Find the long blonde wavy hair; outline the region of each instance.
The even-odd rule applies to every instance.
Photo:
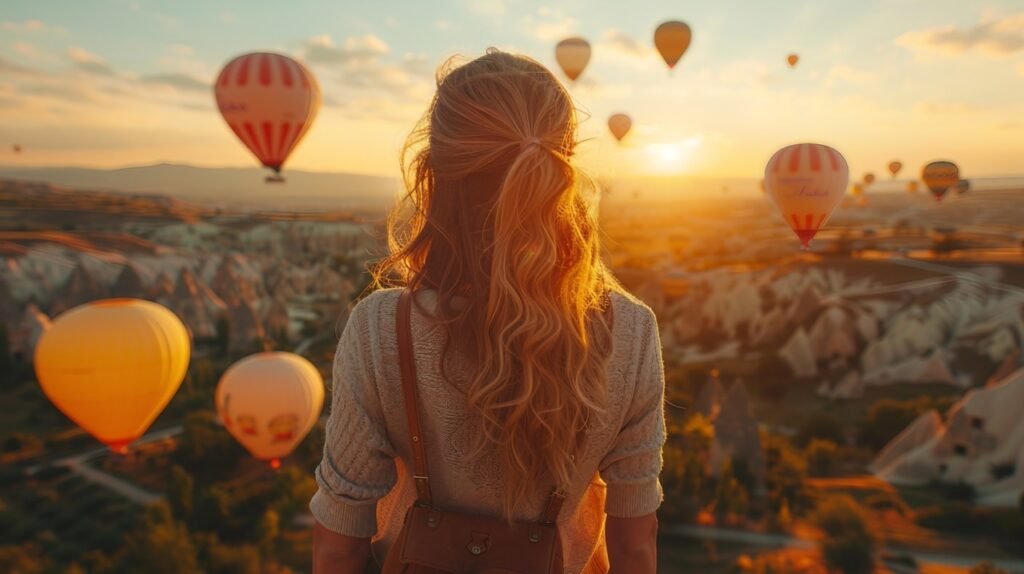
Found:
[[[448,346],[465,351],[477,369],[465,391],[469,409],[481,416],[482,432],[477,434],[476,454],[495,449],[504,468],[506,516],[510,519],[526,493],[542,480],[564,489],[574,480],[574,462],[585,448],[588,426],[606,402],[605,364],[611,347],[609,293],[621,289],[599,257],[595,190],[577,172],[570,161],[576,144],[577,113],[567,92],[548,70],[532,59],[491,49],[483,56],[462,65],[445,64],[438,73],[436,94],[426,114],[408,139],[403,154],[406,194],[389,218],[389,254],[373,269],[376,286],[398,285],[435,289],[439,304],[434,318],[446,326]]]

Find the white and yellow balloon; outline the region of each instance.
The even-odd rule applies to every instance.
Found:
[[[230,434],[257,459],[268,461],[273,468],[280,466],[280,459],[288,456],[314,425],[322,409],[324,397],[324,385],[320,373],[308,360],[296,354],[283,352],[263,352],[246,357],[232,365],[223,375],[217,386],[215,400],[218,416]]]

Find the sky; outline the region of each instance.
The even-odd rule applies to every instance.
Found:
[[[586,119],[581,126],[580,162],[594,177],[610,179],[637,176],[759,178],[767,159],[779,147],[804,140],[830,144],[846,155],[853,177],[869,171],[882,174],[890,160],[900,159],[912,174],[930,159],[954,159],[967,177],[1024,175],[1024,3],[1016,0],[718,0],[714,2],[565,0],[556,3],[519,0],[262,1],[28,0],[7,2],[0,9],[0,165],[62,165],[109,167],[167,162],[212,166],[245,166],[257,163],[218,116],[210,85],[222,65],[243,52],[268,50],[289,54],[306,64],[319,79],[325,101],[313,126],[287,163],[286,168],[398,176],[401,144],[431,99],[436,66],[452,55],[478,56],[490,46],[529,55],[555,70],[554,45],[564,36],[583,36],[594,46],[591,64],[570,90]],[[653,30],[661,21],[685,20],[693,31],[692,45],[671,74],[653,48]],[[620,146],[607,132],[606,118],[617,111],[631,115],[634,128]],[[788,53],[799,53],[801,62],[792,70],[785,64]]]

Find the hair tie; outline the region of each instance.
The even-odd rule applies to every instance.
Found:
[[[528,146],[533,145],[542,145],[541,139],[538,137],[532,136],[534,137],[528,137],[521,140],[520,145],[520,151],[524,151]]]

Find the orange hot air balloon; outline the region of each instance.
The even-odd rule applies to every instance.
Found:
[[[962,179],[957,183],[956,187],[958,194],[962,194],[967,193],[970,189],[971,185],[970,184],[970,180]]]
[[[789,145],[776,152],[769,161],[765,169],[765,181],[768,195],[772,198],[784,219],[791,227],[805,249],[809,248],[809,242],[826,223],[834,210],[841,201],[849,180],[849,172],[847,162],[839,152],[829,146],[810,143]]]
[[[58,316],[40,338],[36,349],[34,364],[40,386],[54,405],[84,430],[116,452],[126,452],[128,445],[142,435],[175,394],[186,373],[190,357],[191,343],[188,331],[176,315],[159,304],[137,299],[109,299],[83,304]]]
[[[289,57],[279,54],[258,52],[241,55],[227,63],[218,76],[214,89],[218,108],[231,130],[264,166],[274,170],[275,176],[267,181],[284,181],[280,177],[281,168],[311,126],[317,114],[321,101],[320,90],[315,78],[303,65]]]
[[[590,60],[592,51],[588,41],[579,37],[573,37],[562,40],[556,45],[555,56],[557,62],[565,74],[570,80],[575,81],[583,72]]]
[[[673,69],[687,50],[691,42],[692,36],[691,29],[686,23],[679,21],[667,21],[657,27],[654,34],[654,45],[670,69]]]
[[[19,154],[23,152],[21,145],[15,143],[12,147],[13,151],[15,154]]]
[[[935,161],[926,165],[922,171],[922,179],[934,196],[940,202],[950,187],[957,185],[960,180],[958,167],[955,163],[948,161]]]
[[[914,180],[908,182],[907,189],[909,193],[916,193],[918,190],[919,185],[918,181]]]
[[[788,55],[787,59],[788,65],[792,68],[796,66],[799,60],[799,55],[798,55],[794,53]]]
[[[854,197],[860,197],[863,193],[863,188],[861,184],[856,183],[851,186],[851,195]]]
[[[276,469],[281,458],[286,457],[306,435],[315,423],[321,412],[324,398],[324,384],[319,371],[306,359],[296,354],[284,352],[264,352],[248,356],[233,364],[223,375],[217,386],[215,399],[218,416],[230,434],[257,459],[267,461]]]
[[[627,114],[616,113],[609,117],[608,124],[609,129],[615,138],[620,142],[627,135],[631,128],[632,124],[631,118]]]
[[[893,160],[888,165],[888,169],[894,178],[899,173],[903,166],[901,162]]]
[[[863,178],[864,183],[869,185],[873,183],[876,179],[874,174],[869,172],[864,175]]]

